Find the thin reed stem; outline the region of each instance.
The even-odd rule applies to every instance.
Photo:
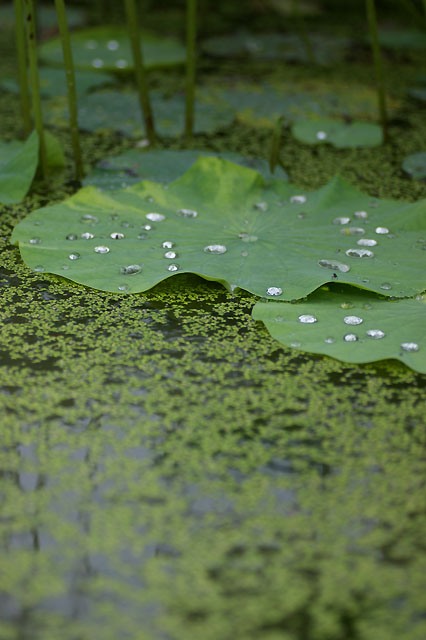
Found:
[[[139,100],[147,137],[151,144],[155,144],[156,138],[153,115],[150,101],[145,69],[143,61],[143,54],[141,44],[141,38],[139,28],[139,23],[135,0],[125,0],[125,6],[127,22],[131,45],[135,70],[135,75],[138,88]]]
[[[24,4],[28,53],[33,112],[35,127],[37,131],[39,139],[39,156],[42,176],[45,180],[48,172],[47,163],[47,157],[44,133],[40,92],[37,56],[36,38],[34,14],[34,5],[33,0],[24,0]]]
[[[26,39],[24,19],[24,13],[22,0],[14,0],[15,16],[15,32],[18,70],[20,94],[21,111],[24,129],[26,136],[30,133],[32,126],[28,81],[26,47]]]
[[[84,174],[83,167],[79,135],[77,99],[75,84],[75,77],[71,46],[66,16],[64,0],[55,0],[59,29],[61,38],[67,85],[67,92],[70,120],[71,138],[74,157],[76,179],[81,180]]]
[[[186,99],[185,122],[185,136],[188,140],[193,136],[194,122],[195,83],[196,53],[196,31],[197,9],[197,0],[187,0],[186,13],[186,42],[187,50],[186,73]]]
[[[366,9],[371,41],[375,72],[378,100],[379,112],[383,136],[383,141],[387,143],[388,137],[388,120],[384,87],[384,83],[382,61],[378,37],[377,21],[375,4],[375,0],[366,0]]]

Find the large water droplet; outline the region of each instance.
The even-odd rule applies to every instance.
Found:
[[[168,251],[164,253],[164,257],[168,259],[175,259],[177,257],[177,253],[174,251]]]
[[[119,59],[115,62],[115,66],[119,69],[123,69],[127,67],[128,65],[128,61],[125,59]]]
[[[379,234],[387,234],[389,233],[389,229],[386,227],[377,227],[375,230],[376,233]]]
[[[282,290],[280,287],[272,286],[266,290],[266,293],[271,296],[278,296],[282,294]]]
[[[87,232],[83,232],[80,237],[83,239],[93,239],[95,237],[93,233]]]
[[[165,220],[165,216],[162,214],[153,212],[152,213],[148,213],[145,217],[149,220],[155,222],[160,222],[164,220]]]
[[[365,211],[358,211],[353,213],[354,217],[358,219],[365,219],[368,217],[368,213]]]
[[[122,239],[126,236],[123,233],[119,232],[112,232],[110,235],[111,238],[114,239]]]
[[[380,288],[384,290],[388,290],[392,289],[392,287],[390,283],[385,283],[387,282],[380,284]]]
[[[318,261],[319,266],[335,271],[348,272],[351,268],[347,265],[338,261],[322,259]]]
[[[356,249],[349,249],[345,252],[347,256],[351,257],[360,258],[367,258],[374,257],[374,253],[371,251],[367,249],[358,249],[354,248]]]
[[[307,199],[305,195],[295,195],[290,198],[290,203],[301,204],[305,203]]]
[[[76,234],[68,234],[66,237],[66,239],[72,241],[72,240],[76,240],[78,239],[78,235]]]
[[[149,231],[153,229],[153,227],[151,225],[147,224],[145,225],[143,225],[142,228],[147,231]]]
[[[356,334],[350,333],[351,334],[346,334],[343,339],[344,339],[345,342],[353,342],[358,341],[358,338]]]
[[[375,246],[377,245],[377,241],[373,239],[362,238],[357,241],[357,243],[358,245],[363,246]]]
[[[34,245],[35,244],[39,244],[41,243],[41,239],[38,237],[34,237],[29,240],[29,243]]]
[[[364,229],[360,227],[347,227],[349,228],[342,229],[341,232],[344,235],[362,235],[365,233],[365,229]]]
[[[162,248],[168,249],[172,249],[175,245],[175,243],[171,241],[166,241],[162,242]]]
[[[205,247],[204,248],[204,252],[212,254],[217,254],[215,255],[224,254],[227,250],[227,248],[223,245],[217,244],[213,244]]]
[[[400,344],[400,346],[403,351],[408,352],[415,352],[419,351],[419,346],[417,343],[413,342],[405,342]]]
[[[198,214],[197,211],[189,209],[184,208],[177,210],[177,215],[178,215],[185,218],[193,218],[197,217]]]
[[[120,269],[120,273],[124,275],[134,275],[140,273],[142,268],[140,265],[136,264],[131,264]]]
[[[111,250],[106,246],[95,246],[94,249],[95,252],[101,254],[105,254],[109,252]]]
[[[316,317],[314,315],[308,314],[303,314],[298,317],[299,322],[308,324],[312,324],[317,322],[318,321]]]
[[[327,133],[324,131],[320,131],[316,132],[316,138],[319,140],[323,140],[327,138]]]
[[[382,330],[378,329],[370,329],[366,331],[366,335],[369,337],[376,339],[380,339],[384,337],[385,337],[385,333]]]
[[[104,61],[100,58],[96,58],[92,60],[92,66],[95,68],[102,68],[104,65]]]
[[[264,212],[268,210],[268,204],[265,202],[258,202],[253,205],[253,208],[257,210],[264,211]]]
[[[363,323],[363,319],[360,317],[354,315],[345,316],[343,320],[345,324],[350,325],[358,325],[362,323]]]
[[[350,218],[348,217],[343,216],[339,217],[336,217],[333,221],[334,224],[338,224],[342,225],[347,224],[350,222]]]
[[[68,256],[70,260],[76,260],[80,258],[80,254],[76,252],[69,254],[69,256]]]
[[[94,224],[98,223],[98,218],[95,216],[88,214],[84,214],[86,215],[81,216],[80,221],[83,223]]]
[[[168,271],[175,272],[179,270],[180,268],[180,266],[176,264],[169,264],[167,268]]]
[[[111,51],[116,51],[119,47],[119,42],[115,40],[109,40],[107,44],[107,48]]]

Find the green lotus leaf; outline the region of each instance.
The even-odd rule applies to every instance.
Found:
[[[127,72],[133,69],[133,61],[128,33],[125,29],[113,26],[108,26],[79,30],[71,34],[71,41],[75,68],[83,70],[94,69],[104,71]],[[146,68],[156,68],[180,65],[186,61],[186,50],[176,39],[160,37],[145,33],[142,38],[142,46],[144,58],[144,64]],[[54,66],[63,65],[63,60],[61,40],[57,37],[42,44],[39,48],[40,59],[46,63]]]
[[[271,336],[283,345],[311,353],[324,354],[348,363],[365,363],[392,358],[399,360],[411,368],[421,373],[426,373],[426,303],[425,296],[421,295],[414,299],[390,300],[375,296],[367,292],[347,287],[345,291],[330,291],[328,286],[312,294],[307,300],[294,304],[289,304],[269,301],[256,303],[252,311],[252,317],[264,323]]]
[[[67,94],[66,78],[64,70],[51,67],[43,67],[39,69],[40,89],[42,97],[53,97]],[[77,95],[82,95],[94,88],[98,88],[104,85],[113,83],[116,79],[107,73],[86,71],[75,71],[75,79]],[[2,88],[15,93],[19,93],[19,85],[15,78],[4,79],[0,84]]]
[[[259,173],[219,158],[202,157],[179,179],[168,185],[145,181],[126,189],[108,194],[88,185],[63,203],[34,211],[15,227],[11,240],[19,245],[23,260],[31,269],[58,274],[80,283],[106,291],[138,292],[146,290],[175,273],[191,272],[222,283],[229,289],[239,287],[261,296],[267,294],[278,299],[287,300],[303,297],[325,283],[338,280],[392,296],[412,296],[426,289],[426,201],[406,203],[389,200],[375,201],[338,177],[317,191],[306,193],[281,180],[274,180],[267,186]]]
[[[104,129],[113,129],[132,136],[144,136],[144,125],[141,114],[138,97],[135,93],[126,93],[114,91],[104,91],[89,94],[79,99],[79,111],[78,116],[80,128],[89,131],[94,131]],[[184,130],[185,108],[185,99],[182,95],[165,98],[157,92],[152,92],[151,101],[156,129],[160,135],[174,137],[182,135]],[[232,123],[234,115],[230,108],[214,102],[201,99],[196,101],[194,129],[195,133],[211,133]],[[48,122],[68,126],[68,109],[66,103],[54,101],[50,107],[46,104],[46,117]]]
[[[422,179],[426,178],[426,151],[422,151],[417,153],[411,154],[407,156],[403,159],[402,166],[404,171],[416,179]]]
[[[36,171],[38,163],[38,153],[39,143],[37,134],[34,130],[25,142],[16,141],[0,143],[0,202],[4,204],[10,204],[19,202],[24,198],[30,187]]]
[[[211,157],[220,157],[240,165],[257,170],[266,180],[277,179],[288,180],[288,175],[279,165],[272,175],[267,162],[260,158],[246,158],[236,153],[230,152],[215,153],[206,151],[188,150],[179,151],[171,150],[164,150],[144,151],[130,150],[118,156],[102,160],[97,166],[83,181],[84,185],[94,185],[101,189],[116,190],[144,180],[151,180],[157,182],[167,183],[177,179],[194,164],[200,155]]]
[[[407,49],[420,50],[426,48],[426,34],[424,30],[408,29],[388,29],[388,30],[379,30],[379,44],[384,47],[394,49],[401,49],[405,50]]]
[[[58,29],[58,20],[55,6],[40,5],[40,3],[35,4],[37,20],[37,25],[41,32],[47,32]],[[79,7],[67,6],[66,11],[67,22],[69,28],[81,27],[85,24],[87,16],[86,11]],[[0,23],[3,29],[13,28],[15,21],[15,11],[13,2],[0,7]]]
[[[371,123],[361,122],[353,122],[349,124],[328,119],[318,119],[316,120],[305,120],[296,122],[292,127],[292,132],[295,138],[300,141],[309,144],[321,144],[328,143],[338,148],[372,147],[380,145],[383,141],[382,129],[377,125]]]

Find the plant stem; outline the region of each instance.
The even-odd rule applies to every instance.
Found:
[[[39,139],[39,158],[43,180],[47,177],[47,158],[44,134],[42,112],[40,94],[38,69],[35,26],[34,15],[34,5],[33,0],[24,0],[25,18],[27,27],[26,29],[30,77],[32,96],[32,104],[35,127],[37,131]]]
[[[67,24],[64,0],[55,0],[58,22],[62,45],[66,76],[68,103],[70,119],[71,136],[74,158],[76,179],[81,180],[84,174],[83,169],[79,136],[78,119],[77,100],[75,84],[75,78],[71,46],[68,28]]]
[[[292,13],[294,18],[296,22],[299,33],[300,38],[305,48],[306,55],[308,60],[310,64],[316,64],[316,62],[311,42],[307,33],[306,28],[305,22],[300,12],[299,6],[298,4],[299,0],[292,0]]]
[[[379,111],[383,137],[383,141],[387,143],[388,137],[387,124],[388,120],[387,113],[384,86],[382,62],[378,38],[377,21],[376,17],[375,0],[366,0],[366,9],[371,41],[374,62],[378,100]]]
[[[280,164],[280,151],[284,119],[281,115],[277,120],[277,121],[274,127],[273,133],[271,138],[269,154],[269,167],[271,174],[273,174],[277,165]]]
[[[20,94],[21,110],[25,134],[28,135],[31,130],[31,118],[28,82],[25,35],[24,16],[22,0],[14,0],[15,14],[15,30],[19,80]]]
[[[131,44],[136,78],[138,89],[140,106],[145,125],[145,129],[147,137],[151,144],[155,144],[156,139],[153,116],[150,102],[145,69],[143,62],[143,56],[141,44],[141,40],[139,30],[139,24],[135,0],[125,0],[125,6],[128,28]]]
[[[185,136],[188,140],[193,136],[194,118],[195,82],[196,50],[196,36],[197,0],[187,0],[186,15],[187,64],[186,67],[186,100],[185,123]]]

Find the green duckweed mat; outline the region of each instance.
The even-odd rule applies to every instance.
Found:
[[[177,276],[146,293],[127,297],[93,291],[56,277],[29,272],[8,240],[13,226],[33,209],[62,199],[75,191],[67,132],[51,129],[65,143],[69,168],[50,188],[38,184],[23,204],[2,208],[0,218],[0,463],[0,639],[5,640],[272,640],[424,640],[426,633],[424,594],[426,585],[425,412],[426,378],[393,361],[358,366],[282,348],[249,314],[258,298],[244,293],[232,296],[220,286],[192,276]],[[347,151],[298,145],[288,134],[283,143],[282,159],[292,181],[311,190],[325,184],[337,170],[371,196],[415,200],[426,196],[426,183],[408,178],[400,168],[402,158],[419,150],[419,139],[426,139],[426,127],[418,104],[406,102],[400,117],[391,125],[391,146]],[[216,136],[196,136],[193,147],[266,157],[269,142],[267,133],[238,124]],[[85,161],[93,165],[106,155],[115,155],[136,144],[115,134],[83,135]],[[388,65],[388,82],[401,98],[417,70],[404,59]],[[1,126],[5,138],[18,134],[18,100],[12,95],[0,95]],[[215,74],[250,74],[255,78],[267,72],[263,64],[242,68],[225,63]],[[268,72],[284,77],[310,74],[304,67],[288,67]],[[371,82],[367,66],[352,64],[353,81]],[[165,86],[179,83],[179,74],[155,75]],[[343,65],[326,73],[342,80],[349,74]],[[162,141],[165,148],[183,148],[181,142]]]

